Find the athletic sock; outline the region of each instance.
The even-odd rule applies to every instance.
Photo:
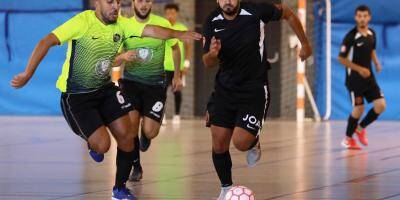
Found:
[[[175,114],[178,115],[180,114],[180,112],[182,101],[182,92],[180,91],[178,91],[174,93],[175,103]]]
[[[120,189],[121,188],[125,187],[125,185],[129,177],[130,172],[132,167],[133,157],[133,151],[131,152],[126,152],[118,148],[117,149],[117,156],[116,161],[117,169],[115,181],[115,187]]]
[[[348,122],[346,132],[346,136],[351,138],[353,135],[357,127],[358,123],[358,120],[360,120],[353,117],[352,116],[351,114],[348,119]]]
[[[212,157],[215,169],[217,173],[221,183],[221,186],[224,187],[230,186],[233,184],[232,179],[232,162],[231,158],[230,153],[229,151],[219,154],[218,154],[213,151],[212,153]]]
[[[373,108],[367,113],[367,114],[364,118],[360,124],[361,127],[364,128],[365,128],[373,122],[379,117],[379,114],[376,113]]]
[[[133,154],[133,166],[136,170],[137,169],[141,168],[140,157],[140,152],[139,147],[140,143],[139,141],[139,137],[135,137],[134,140],[134,146],[135,144],[134,150],[132,156]]]

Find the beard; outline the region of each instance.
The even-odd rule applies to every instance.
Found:
[[[238,5],[235,7],[234,7],[230,5],[229,7],[227,6],[226,5],[224,9],[221,10],[225,13],[225,14],[229,16],[233,16],[236,15],[239,9],[239,5]],[[226,8],[227,7],[229,8]]]
[[[151,11],[151,9],[149,9],[149,10],[146,14],[142,15],[139,10],[135,7],[134,8],[135,16],[139,17],[141,19],[145,19],[150,15]]]
[[[113,13],[109,15],[106,13],[101,13],[102,19],[104,22],[104,23],[109,24],[113,24],[117,22],[118,17],[115,18],[111,16],[111,15],[115,14]]]

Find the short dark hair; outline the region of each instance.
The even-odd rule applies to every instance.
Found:
[[[173,9],[177,11],[178,13],[179,11],[179,5],[175,3],[169,3],[165,5],[164,10]]]
[[[371,16],[371,11],[369,7],[368,6],[363,4],[364,5],[360,5],[356,8],[355,13],[356,15],[358,11],[363,12],[367,11]]]

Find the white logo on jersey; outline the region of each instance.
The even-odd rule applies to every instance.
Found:
[[[152,108],[153,111],[156,112],[160,112],[163,108],[164,104],[160,101],[156,102],[154,106]]]
[[[102,76],[109,75],[111,71],[111,61],[108,59],[102,59],[98,61],[96,65],[96,74],[100,76]]]
[[[364,43],[362,41],[361,43],[357,43],[358,48],[359,47],[363,45]]]
[[[140,61],[144,62],[148,62],[147,61],[151,60],[152,56],[152,51],[150,49],[146,48],[141,48],[136,51],[138,51],[138,55],[137,55],[140,60]]]
[[[224,31],[226,29],[218,29],[216,27],[214,31],[217,32]]]

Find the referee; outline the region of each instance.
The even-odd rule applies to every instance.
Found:
[[[343,41],[338,60],[347,68],[346,79],[346,85],[351,97],[353,108],[353,110],[348,119],[348,123],[346,133],[346,138],[342,141],[342,145],[348,149],[361,149],[352,137],[355,131],[361,144],[368,146],[368,141],[365,128],[377,119],[379,116],[386,108],[386,103],[381,90],[372,71],[371,60],[374,62],[378,74],[382,69],[381,65],[377,57],[376,50],[376,34],[374,30],[369,28],[368,24],[371,19],[371,11],[366,5],[360,5],[355,12],[355,19],[357,26],[348,32]],[[362,121],[358,124],[360,118],[364,111],[364,98],[369,103],[373,103],[374,107],[370,110]]]
[[[286,20],[301,42],[302,46],[300,57],[304,60],[310,56],[312,51],[301,24],[296,15],[284,5],[276,5],[268,3],[246,3],[239,0],[218,0],[219,7],[210,14],[204,26],[204,34],[205,39],[203,61],[206,68],[211,68],[220,65],[215,82],[215,91],[211,97],[207,107],[208,113],[208,125],[211,125],[212,143],[212,157],[214,166],[222,185],[219,200],[224,200],[226,193],[232,185],[232,162],[229,151],[231,139],[236,148],[241,151],[248,151],[247,162],[249,166],[253,166],[260,160],[261,154],[260,144],[258,139],[269,103],[268,76],[269,63],[266,58],[266,48],[264,44],[265,33],[264,29],[266,24],[271,21]]]

